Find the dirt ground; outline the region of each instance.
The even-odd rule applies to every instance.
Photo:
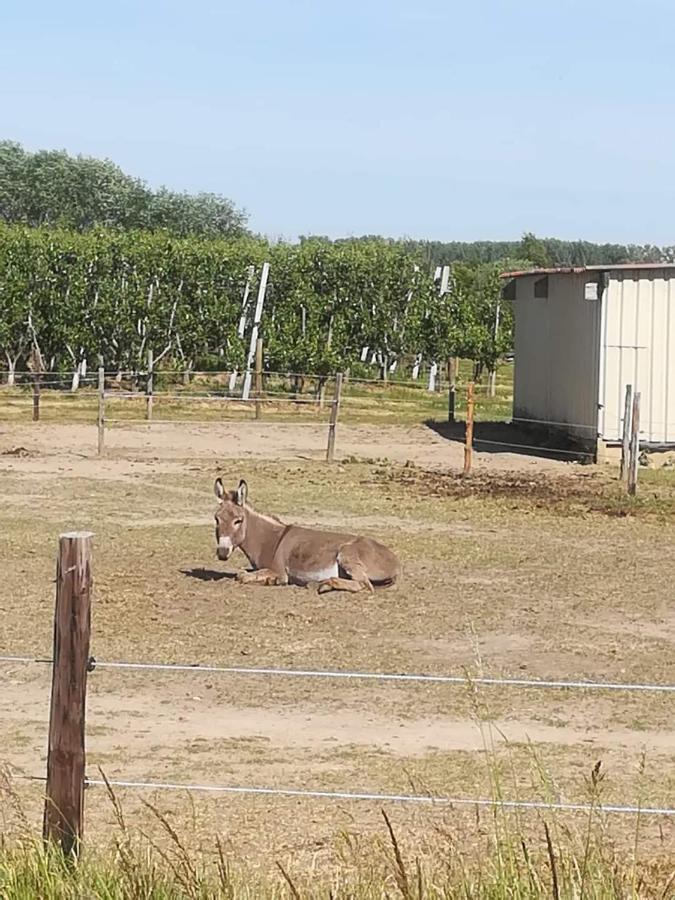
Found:
[[[468,482],[458,476],[463,447],[422,426],[343,427],[338,434],[339,465],[324,465],[325,427],[242,423],[112,428],[105,458],[95,457],[96,428],[85,425],[0,426],[0,655],[50,655],[55,551],[58,533],[78,527],[95,531],[95,593],[92,653],[99,659],[361,671],[463,674],[664,683],[675,682],[675,529],[659,505],[614,515],[610,475],[598,469],[511,453],[476,454],[476,476]],[[672,807],[675,794],[675,701],[672,694],[486,688],[178,672],[98,670],[90,676],[88,707],[88,770],[95,777],[99,766],[110,779],[454,796],[588,801],[591,769],[601,760],[601,797],[608,802]],[[404,562],[402,583],[372,597],[316,594],[306,589],[240,586],[231,577],[245,563],[241,555],[221,564],[214,556],[212,482],[219,473],[229,485],[246,476],[254,505],[283,519],[367,533],[391,544]],[[144,796],[200,844],[217,832],[238,853],[256,860],[264,849],[313,862],[334,853],[339,835],[377,832],[382,818],[375,803],[121,790],[130,818],[149,829],[153,814],[139,803]],[[1,759],[15,775],[44,772],[50,670],[46,665],[0,664]],[[482,816],[446,807],[396,807],[395,821],[420,838],[441,827],[477,837]],[[103,790],[93,787],[86,793],[89,837],[104,840],[115,819]],[[643,826],[653,851],[673,851],[673,821],[650,818]],[[14,782],[30,822],[39,821],[39,784]],[[619,839],[633,825],[610,816]]]

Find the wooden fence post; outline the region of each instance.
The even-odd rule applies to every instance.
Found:
[[[34,345],[31,351],[29,362],[29,368],[32,374],[32,397],[33,403],[32,418],[34,422],[40,421],[40,402],[41,374],[43,366],[41,355],[37,346],[38,345]]]
[[[448,423],[455,423],[456,391],[456,374],[453,357],[449,357],[447,361],[448,385]]]
[[[639,458],[639,435],[640,413],[640,406],[641,392],[635,392],[633,399],[631,430],[630,453],[628,476],[628,495],[635,495],[637,490]]]
[[[341,399],[342,384],[343,376],[341,372],[336,374],[334,395],[332,400],[330,420],[329,424],[326,460],[331,464],[334,460],[335,444],[339,410]]]
[[[43,840],[59,842],[65,855],[78,854],[83,828],[83,809],[85,773],[85,716],[87,672],[89,667],[90,617],[92,582],[91,560],[92,556],[92,534],[88,532],[73,532],[60,535],[56,577],[56,601],[54,619],[53,665],[47,767],[47,780],[43,827]]]
[[[147,366],[148,370],[146,386],[146,420],[151,421],[153,413],[154,370],[154,357],[153,350],[149,348],[147,355]]]
[[[98,433],[98,456],[102,455],[104,450],[105,414],[105,374],[104,369],[101,365],[98,370],[98,415],[97,419]]]
[[[627,479],[629,468],[629,459],[631,439],[631,423],[632,401],[632,385],[626,385],[623,423],[622,442],[620,473],[620,480]]]
[[[40,372],[34,372],[32,377],[33,385],[33,415],[32,417],[34,422],[38,422],[40,419]]]
[[[464,458],[464,474],[470,473],[472,465],[473,434],[474,418],[474,383],[470,382],[467,387],[467,405]]]
[[[256,395],[255,410],[255,417],[258,421],[262,416],[262,409],[263,381],[262,377],[263,363],[263,341],[259,337],[256,341],[255,356],[255,391]]]

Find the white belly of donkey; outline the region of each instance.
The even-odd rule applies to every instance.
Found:
[[[323,582],[331,578],[335,578],[339,576],[338,562],[336,561],[331,565],[322,569],[300,571],[290,569],[288,573],[290,581],[302,584],[307,584]]]

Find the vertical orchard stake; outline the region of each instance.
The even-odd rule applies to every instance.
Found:
[[[470,473],[472,465],[473,434],[474,418],[474,383],[470,382],[467,387],[467,405],[464,458],[464,474]]]
[[[334,394],[331,406],[331,411],[328,434],[328,439],[326,459],[330,464],[334,461],[335,443],[340,403],[343,377],[342,373],[336,373],[335,386]]]
[[[265,262],[262,268],[256,304],[248,354],[247,358],[246,369],[242,391],[242,399],[249,400],[251,381],[251,368],[254,362],[255,351],[261,320],[269,276],[270,264]]]
[[[263,341],[259,337],[256,341],[255,360],[255,391],[256,395],[255,414],[255,419],[261,419],[262,415],[262,405],[261,401],[263,393],[263,382],[262,378],[263,362]]]
[[[621,456],[620,473],[620,480],[627,479],[629,468],[629,461],[631,437],[632,388],[632,385],[626,385],[624,411],[623,423]]]
[[[92,577],[91,564],[93,535],[88,532],[73,532],[60,535],[56,577],[56,603],[55,607],[52,681],[47,768],[47,780],[43,827],[44,841],[57,841],[66,855],[77,855],[82,834],[85,767],[85,722],[86,684],[89,659]]]
[[[148,370],[147,374],[146,391],[146,418],[148,421],[152,421],[153,407],[154,373],[154,355],[152,349],[149,349],[147,355],[147,366]]]
[[[628,491],[629,495],[635,495],[637,490],[639,455],[639,435],[640,413],[640,402],[641,396],[640,392],[635,392],[633,399],[631,429],[630,454],[628,476]]]
[[[98,456],[102,455],[104,448],[105,414],[105,374],[104,369],[101,365],[98,370],[98,415],[97,419],[98,435]]]

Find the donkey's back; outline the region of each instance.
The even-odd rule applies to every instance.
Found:
[[[372,538],[345,533],[336,533],[298,526],[288,526],[277,550],[278,562],[285,570],[290,581],[297,584],[318,583],[319,591],[334,590],[360,591],[364,589],[373,590],[374,586],[388,586],[394,584],[401,574],[400,564],[394,553],[388,548]]]

